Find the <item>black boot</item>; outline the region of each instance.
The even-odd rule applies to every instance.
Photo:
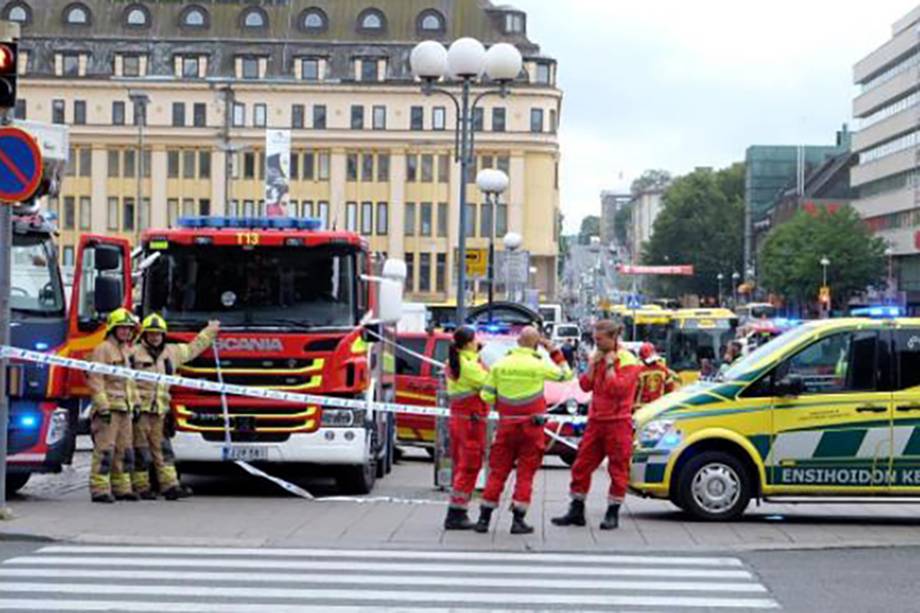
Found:
[[[466,509],[451,507],[449,507],[444,523],[444,530],[470,530],[474,528],[474,523],[470,521]]]
[[[492,507],[480,506],[480,515],[477,522],[474,527],[474,530],[478,533],[487,533],[489,529],[489,525],[493,509]]]
[[[157,500],[157,494],[151,490],[146,490],[139,493],[140,498],[143,500]]]
[[[179,500],[183,496],[179,486],[173,486],[162,492],[163,495],[166,500],[173,501]]]
[[[614,503],[608,506],[605,516],[600,525],[600,529],[605,530],[610,530],[617,529],[619,525],[619,516],[620,504]]]
[[[129,493],[115,495],[115,498],[120,501],[139,501],[140,497],[136,493],[132,492],[127,492]]]
[[[179,498],[185,498],[193,496],[193,491],[191,487],[179,484],[177,487],[179,495]]]
[[[106,493],[102,494],[96,494],[91,496],[92,502],[97,503],[114,503],[116,498],[110,493]]]
[[[534,528],[523,521],[526,513],[526,510],[514,508],[512,512],[513,514],[513,519],[510,534],[529,534],[534,532]]]
[[[585,502],[582,500],[572,500],[566,514],[562,516],[550,519],[553,525],[560,526],[586,526],[585,513]]]

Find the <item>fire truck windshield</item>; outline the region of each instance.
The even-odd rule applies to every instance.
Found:
[[[355,249],[345,246],[264,248],[260,250],[248,250],[236,247],[184,246],[173,245],[158,258],[148,271],[144,286],[144,313],[159,312],[175,327],[198,326],[209,319],[218,319],[226,326],[299,328],[352,327],[357,321]]]
[[[47,237],[24,235],[13,233],[12,270],[10,300],[11,310],[29,315],[42,316],[63,316],[65,307],[64,293],[60,277],[58,273],[54,249]]]

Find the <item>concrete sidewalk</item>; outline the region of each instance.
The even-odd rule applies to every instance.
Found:
[[[605,507],[606,474],[599,471],[589,503],[589,526],[585,528],[557,528],[548,519],[565,511],[569,470],[556,459],[549,457],[537,480],[533,506],[528,518],[537,529],[533,535],[522,537],[509,535],[510,516],[506,504],[497,512],[489,535],[442,531],[446,495],[432,488],[432,465],[413,457],[396,466],[393,474],[378,483],[373,495],[361,500],[333,501],[309,501],[290,497],[273,484],[244,475],[241,469],[222,477],[194,477],[189,480],[197,492],[195,497],[178,502],[164,501],[91,505],[86,488],[88,454],[80,453],[75,466],[59,475],[38,476],[10,503],[16,518],[0,524],[0,538],[27,537],[89,542],[308,547],[424,548],[558,551],[695,551],[913,545],[920,545],[920,504],[752,505],[740,522],[712,524],[691,521],[668,502],[628,498],[620,529],[609,533],[597,528]],[[317,495],[332,493],[328,484],[319,480],[302,483]]]

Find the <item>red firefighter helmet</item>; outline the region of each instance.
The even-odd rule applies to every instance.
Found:
[[[640,359],[644,362],[648,362],[654,359],[656,352],[655,348],[652,343],[646,342],[641,345],[639,351],[639,355]]]

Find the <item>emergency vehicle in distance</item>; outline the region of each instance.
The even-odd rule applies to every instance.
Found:
[[[157,311],[168,321],[170,340],[187,342],[211,319],[221,320],[221,334],[216,343],[220,373],[213,349],[179,369],[182,376],[299,393],[393,402],[395,395],[392,346],[377,339],[378,335],[393,340],[403,284],[373,276],[375,267],[365,239],[352,232],[322,230],[318,219],[271,218],[190,217],[180,219],[178,229],[147,229],[142,236],[144,264],[141,310],[144,315]],[[221,395],[176,388],[171,402],[177,430],[173,443],[178,468],[188,472],[229,459],[263,462],[320,465],[333,472],[340,490],[352,493],[369,493],[377,479],[391,472],[395,448],[395,418],[390,414],[227,396],[231,445],[226,449]],[[387,262],[382,270],[400,269],[401,262]]]

